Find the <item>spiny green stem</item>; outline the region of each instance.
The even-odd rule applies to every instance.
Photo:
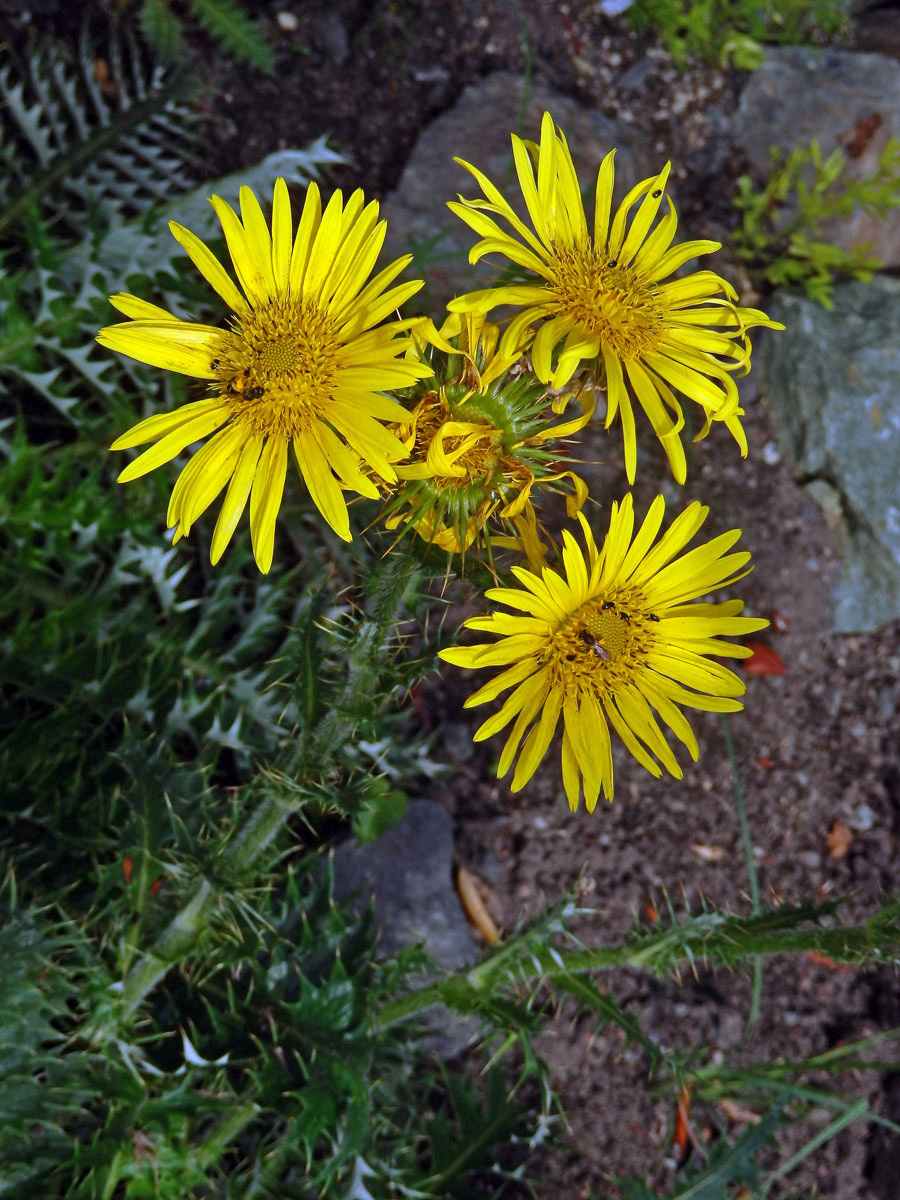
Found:
[[[574,973],[609,970],[618,967],[638,967],[660,972],[707,957],[730,966],[754,956],[817,951],[839,961],[892,961],[900,947],[900,903],[894,901],[862,925],[798,929],[798,925],[831,911],[806,907],[765,911],[747,918],[709,912],[664,930],[639,936],[621,943],[589,949],[573,949],[534,945],[516,938],[472,969],[455,973],[386,1003],[375,1016],[374,1027],[379,1030],[410,1018],[438,1001],[463,1012],[477,1011],[484,997],[519,982],[534,982]]]
[[[203,879],[191,898],[173,918],[148,952],[141,957],[128,973],[122,991],[120,1011],[124,1020],[129,1019],[146,996],[166,973],[171,965],[177,961],[195,945],[215,909],[216,895],[212,883]]]
[[[314,734],[318,759],[325,759],[354,734],[355,722],[352,709],[359,696],[367,693],[372,685],[373,662],[384,650],[384,643],[414,576],[408,560],[399,555],[382,568],[372,598],[372,615],[364,624],[348,659],[347,681],[340,701],[326,716]],[[130,969],[123,984],[119,1016],[124,1021],[132,1017],[141,1003],[174,963],[183,959],[195,948],[217,908],[217,893],[214,884],[205,878],[152,946]],[[251,876],[290,816],[298,811],[305,798],[302,786],[292,787],[271,776],[264,778],[265,794],[221,858],[220,873],[224,879],[245,879]]]
[[[194,1148],[193,1155],[195,1160],[200,1167],[207,1170],[215,1166],[234,1141],[243,1128],[252,1121],[260,1110],[253,1101],[240,1105],[224,1116],[203,1141]]]

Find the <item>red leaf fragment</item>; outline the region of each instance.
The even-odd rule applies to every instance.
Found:
[[[839,859],[845,857],[852,845],[854,838],[853,832],[841,820],[835,820],[825,838],[826,849],[832,859]]]
[[[159,891],[161,887],[162,883],[162,877],[159,877],[150,885],[149,892],[152,895],[156,895]]]
[[[673,1143],[678,1151],[678,1165],[682,1167],[687,1160],[690,1149],[690,1130],[689,1123],[690,1101],[690,1089],[686,1087],[681,1089],[677,1105],[675,1126],[673,1136]]]
[[[122,867],[123,875],[127,884],[132,883],[133,867],[133,862],[130,856],[126,855],[122,861]]]
[[[771,647],[763,643],[754,642],[750,641],[744,644],[752,651],[751,656],[742,661],[743,670],[748,674],[763,676],[763,675],[780,676],[786,674],[786,667],[777,652]]]
[[[839,141],[849,158],[853,159],[858,158],[862,155],[871,139],[883,123],[883,116],[877,112],[873,112],[858,119],[854,126],[840,137]]]
[[[852,973],[853,968],[850,964],[836,962],[830,958],[816,951],[810,950],[805,954],[808,960],[818,965],[823,966],[831,970],[844,973]]]

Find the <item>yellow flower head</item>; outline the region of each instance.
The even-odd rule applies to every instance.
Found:
[[[499,305],[516,305],[524,309],[509,324],[501,344],[520,341],[525,331],[538,325],[531,352],[536,375],[556,389],[565,387],[580,368],[584,379],[598,386],[605,375],[607,429],[618,412],[622,421],[628,480],[635,481],[636,449],[633,402],[640,404],[663,446],[677,481],[684,482],[687,464],[679,435],[685,420],[676,391],[700,404],[705,415],[704,437],[712,420],[723,421],[746,455],[747,447],[733,372],[749,370],[750,344],[746,331],[757,324],[783,329],[759,310],[737,307],[734,288],[709,270],[662,282],[691,258],[720,249],[718,241],[693,241],[671,248],[677,225],[675,209],[665,190],[671,164],[631,189],[611,219],[614,177],[613,150],[602,160],[597,180],[593,236],[589,232],[576,173],[565,138],[545,112],[539,146],[512,135],[516,171],[534,232],[521,220],[496,187],[471,164],[457,159],[477,180],[486,199],[460,200],[448,207],[482,237],[469,254],[470,262],[497,252],[525,270],[527,282],[469,293],[451,302],[450,311],[486,313]],[[664,201],[668,212],[653,226]],[[513,231],[507,232],[494,218],[501,217]]]
[[[582,785],[588,809],[592,812],[600,792],[613,797],[612,727],[638,762],[658,778],[664,769],[677,778],[683,774],[659,724],[667,725],[696,761],[699,746],[680,706],[721,712],[738,710],[745,685],[734,673],[707,656],[745,658],[751,651],[721,638],[728,635],[744,635],[767,626],[766,620],[741,617],[742,601],[690,602],[745,575],[748,552],[728,553],[741,534],[734,529],[676,558],[704,522],[709,509],[694,501],[656,542],[664,514],[664,500],[658,495],[636,535],[631,494],[620,505],[613,503],[608,534],[599,553],[586,520],[578,513],[586,545],[584,554],[568,531],[564,532],[563,575],[545,566],[539,575],[522,568],[512,568],[521,588],[496,587],[485,594],[515,611],[515,615],[498,612],[468,620],[465,626],[494,634],[499,641],[441,651],[441,658],[460,666],[506,668],[467,700],[466,708],[482,704],[513,688],[500,710],[481,725],[474,738],[481,741],[514,722],[499,761],[498,778],[506,774],[518,754],[511,790],[522,789],[546,753],[562,714],[562,777],[570,807],[576,810]]]
[[[212,197],[240,287],[203,242],[183,226],[171,222],[171,233],[233,313],[226,330],[185,320],[127,293],[111,297],[111,303],[131,321],[101,330],[97,341],[140,361],[209,382],[212,395],[176,410],[147,418],[113,443],[114,450],[155,442],[120,473],[119,482],[130,481],[171,460],[191,444],[214,434],[188,463],[174,486],[167,519],[180,539],[228,483],[212,540],[211,561],[218,562],[249,499],[252,546],[260,571],[268,572],[273,556],[275,521],[282,498],[290,443],[309,493],[331,527],[346,541],[351,537],[344,490],[375,498],[379,495],[369,471],[392,483],[397,478],[392,464],[406,454],[403,445],[382,424],[406,419],[405,409],[380,391],[408,385],[431,370],[417,360],[404,358],[409,339],[398,337],[412,322],[379,323],[421,288],[420,280],[389,287],[412,256],[398,259],[367,283],[384,240],[385,221],[378,221],[378,203],[366,204],[359,189],[346,201],[338,190],[322,212],[317,184],[310,184],[295,236],[287,187],[282,178],[275,184],[271,232],[253,192],[244,186],[240,194],[241,217],[219,196]]]
[[[580,417],[554,424],[546,386],[516,368],[522,352],[497,353],[499,330],[477,314],[451,315],[439,331],[428,321],[412,331],[422,353],[429,353],[435,377],[414,390],[412,412],[396,429],[410,456],[396,469],[400,481],[386,511],[388,529],[406,523],[423,538],[449,552],[462,553],[475,541],[490,545],[515,545],[536,565],[547,548],[540,542],[532,498],[533,492],[569,480],[574,491],[566,497],[570,517],[583,505],[588,493],[583,481],[564,465],[558,442],[583,428],[593,413],[593,399],[585,400]],[[508,533],[491,533],[488,522],[492,519]]]

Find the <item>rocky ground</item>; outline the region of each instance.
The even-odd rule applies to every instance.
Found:
[[[471,243],[442,206],[458,189],[473,194],[452,155],[473,160],[499,182],[510,181],[509,132],[535,134],[545,106],[565,129],[585,183],[608,147],[616,144],[622,190],[672,157],[674,189],[686,237],[720,237],[734,219],[729,201],[738,173],[765,157],[770,140],[788,147],[818,135],[828,152],[874,112],[882,119],[857,158],[860,171],[900,127],[900,79],[896,9],[888,5],[861,15],[855,44],[839,52],[774,51],[756,75],[697,65],[681,74],[659,48],[630,36],[597,2],[401,0],[274,1],[256,5],[277,52],[278,74],[271,80],[207,53],[210,174],[233,172],[282,147],[299,146],[327,131],[346,159],[327,184],[362,187],[385,200],[394,250],[414,243],[433,312],[458,289],[473,286],[462,252]],[[740,587],[751,612],[774,620],[766,639],[785,665],[785,674],[749,677],[746,711],[731,722],[764,898],[773,903],[847,894],[846,916],[862,916],[895,887],[900,861],[900,457],[900,404],[894,363],[900,308],[898,284],[886,276],[874,291],[857,284],[836,295],[832,314],[803,301],[767,297],[791,329],[759,340],[755,370],[744,383],[750,456],[743,462],[724,430],[696,447],[686,492],[710,504],[710,534],[740,526],[757,565]],[[469,683],[449,669],[421,695],[422,711],[440,732],[437,746],[454,771],[431,793],[453,814],[457,860],[484,879],[494,916],[507,931],[573,886],[597,913],[581,932],[595,941],[619,939],[667,894],[677,911],[705,900],[747,911],[747,885],[723,732],[712,714],[693,719],[702,754],[680,782],[651,780],[624,752],[615,754],[616,802],[589,815],[568,813],[552,753],[525,793],[515,797],[492,777],[497,746],[471,743],[462,703]],[[625,973],[611,981],[621,999],[665,1044],[751,1059],[798,1058],[900,1022],[900,984],[887,972],[837,970],[807,959],[770,963],[765,971],[761,1020],[750,1042],[740,1047],[750,988],[743,975],[687,976],[678,983]],[[570,1120],[560,1144],[532,1165],[541,1200],[605,1195],[614,1175],[647,1174],[661,1187],[672,1183],[670,1100],[647,1089],[646,1061],[615,1032],[601,1032],[563,1007],[540,1042]],[[791,1194],[893,1200],[900,1150],[879,1131],[857,1123],[831,1142],[790,1179]],[[605,504],[625,491],[620,439],[594,428],[582,446],[601,528]],[[674,508],[682,503],[652,438],[642,439],[636,493],[639,511],[661,487]],[[849,1081],[881,1113],[900,1121],[900,1088],[890,1076]],[[892,267],[900,266],[900,225],[895,219],[878,232],[880,253]],[[725,1109],[698,1115],[697,1122],[735,1128]],[[834,236],[859,238],[859,224]]]

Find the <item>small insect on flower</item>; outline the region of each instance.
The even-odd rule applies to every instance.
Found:
[[[212,538],[211,562],[219,561],[249,501],[252,549],[261,572],[269,571],[273,556],[276,518],[281,504],[290,448],[315,505],[340,538],[352,539],[345,491],[378,499],[374,476],[391,485],[397,478],[393,464],[406,456],[404,444],[384,426],[407,419],[406,409],[384,393],[430,375],[431,367],[405,354],[411,345],[404,335],[415,321],[384,320],[420,289],[421,281],[389,286],[413,256],[398,259],[369,281],[386,234],[376,201],[366,205],[361,190],[345,201],[338,190],[323,210],[316,183],[309,185],[299,225],[294,234],[287,186],[281,178],[275,184],[271,226],[250,188],[240,190],[240,216],[218,195],[210,200],[220,220],[238,284],[198,236],[174,221],[171,233],[233,314],[226,329],[182,320],[154,304],[125,293],[111,297],[111,304],[131,320],[100,331],[99,343],[143,362],[207,382],[210,394],[177,410],[150,416],[112,443],[117,451],[155,442],[121,471],[119,482],[128,482],[172,460],[194,442],[209,439],[188,462],[174,486],[167,519],[178,541],[228,485]]]
[[[495,641],[441,651],[441,659],[466,668],[500,667],[502,671],[469,697],[465,707],[480,705],[510,692],[500,709],[476,730],[477,742],[513,724],[497,765],[499,778],[516,762],[511,791],[521,790],[544,757],[562,717],[561,763],[563,783],[571,809],[576,809],[583,789],[588,810],[593,811],[600,793],[613,797],[612,728],[638,762],[657,777],[665,770],[678,779],[683,775],[660,722],[697,758],[699,745],[680,707],[722,712],[739,710],[746,684],[712,657],[746,658],[750,651],[724,638],[751,633],[766,626],[765,619],[743,617],[740,599],[716,603],[693,599],[737,580],[747,573],[748,552],[727,553],[741,535],[734,529],[686,553],[680,554],[704,522],[709,510],[694,501],[659,538],[664,512],[663,497],[657,497],[637,532],[631,495],[620,505],[613,503],[608,534],[599,551],[584,516],[578,514],[586,548],[582,552],[568,530],[563,533],[562,564],[565,574],[545,566],[538,572],[515,566],[511,571],[521,586],[490,589],[485,596],[512,609],[514,613],[495,612],[467,620],[466,627],[495,635]]]
[[[606,662],[612,661],[610,655],[601,642],[594,638],[588,629],[583,629],[580,634],[581,639],[591,650],[596,656]]]

